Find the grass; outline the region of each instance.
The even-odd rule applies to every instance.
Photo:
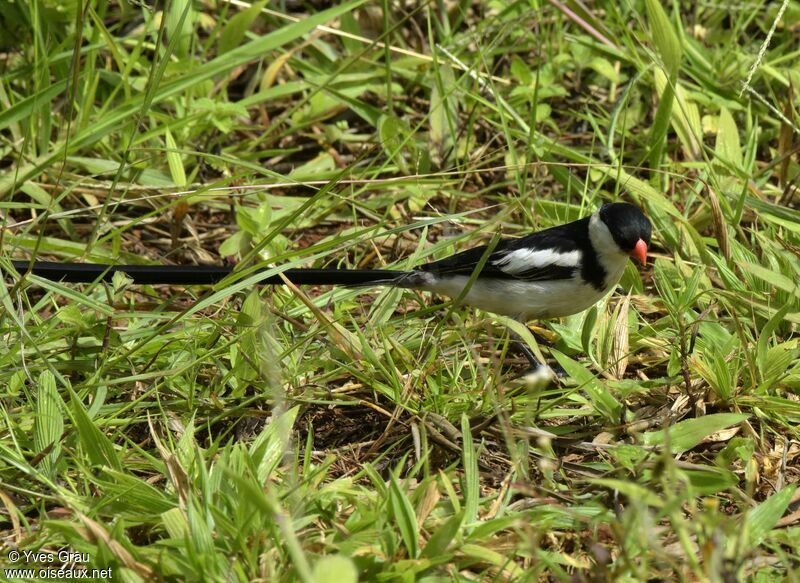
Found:
[[[0,2],[0,234],[5,285],[0,289],[0,501],[3,568],[87,567],[119,581],[412,581],[797,580],[800,555],[799,441],[800,405],[800,212],[798,208],[798,3],[596,2],[417,2],[278,3],[171,0],[156,10],[141,2]],[[53,283],[9,273],[7,259],[33,256],[66,261],[220,263],[233,256],[245,265],[410,267],[504,235],[514,236],[586,215],[603,202],[622,199],[640,203],[654,222],[653,264],[640,271],[630,265],[618,293],[579,316],[536,324],[554,346],[540,348],[569,373],[564,382],[530,387],[517,377],[525,363],[512,352],[505,320],[408,291],[259,287],[264,274],[244,269],[215,288],[178,289]]]

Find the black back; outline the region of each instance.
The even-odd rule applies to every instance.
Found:
[[[569,279],[575,275],[576,268],[580,267],[587,280],[603,282],[604,272],[600,267],[589,240],[588,231],[589,216],[570,223],[549,228],[518,239],[505,239],[498,242],[479,274],[485,277],[531,281]],[[508,253],[525,248],[536,250],[551,249],[555,251],[565,253],[578,250],[582,254],[581,263],[575,267],[556,265],[537,266],[533,265],[528,270],[512,272],[503,269],[496,264]],[[485,245],[464,251],[455,255],[421,266],[417,270],[438,275],[471,275],[489,246]],[[593,273],[599,268],[601,273]]]

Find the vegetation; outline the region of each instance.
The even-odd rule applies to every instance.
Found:
[[[5,283],[0,288],[0,501],[3,567],[109,567],[119,581],[409,581],[796,580],[800,558],[800,358],[800,230],[799,3],[627,0],[586,5],[578,0],[381,2],[170,0],[162,3],[98,0],[1,0],[0,5],[0,236]],[[526,366],[510,344],[506,320],[406,290],[258,287],[263,277],[295,265],[407,268],[492,239],[494,233],[514,236],[581,217],[618,198],[642,204],[655,225],[653,264],[640,271],[631,263],[619,292],[581,315],[537,325],[544,355],[568,373],[558,382],[530,386],[519,374]],[[136,287],[119,277],[112,285],[69,285],[12,272],[9,259],[33,257],[63,261],[189,264],[238,261],[243,269],[214,288]],[[89,560],[13,561],[12,550],[55,553],[64,548]]]

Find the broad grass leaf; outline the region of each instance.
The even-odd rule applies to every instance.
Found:
[[[437,70],[437,76],[431,91],[430,118],[430,139],[435,161],[440,165],[446,161],[447,154],[452,153],[453,137],[457,131],[454,125],[457,119],[457,105],[456,92],[457,88],[454,74],[451,68],[446,66],[440,66]]]
[[[279,73],[290,59],[293,55],[293,51],[288,50],[275,58],[269,65],[262,76],[262,78],[259,86],[260,92],[266,92],[274,85]]]
[[[466,538],[467,542],[478,542],[482,540],[490,539],[494,535],[500,531],[510,529],[526,519],[512,513],[504,515],[491,519],[482,521],[470,531]]]
[[[777,311],[762,329],[758,339],[756,347],[757,359],[762,377],[762,382],[766,376],[765,371],[770,339],[774,332],[782,323],[784,318],[791,308],[791,304],[786,304]]]
[[[596,306],[592,306],[586,314],[581,331],[581,347],[586,354],[590,354],[592,342],[596,335],[596,330],[598,319],[598,310]]]
[[[175,185],[182,187],[186,186],[187,182],[186,174],[180,154],[178,151],[176,142],[169,128],[165,128],[166,156],[171,176]]]
[[[417,558],[419,554],[418,537],[419,535],[417,522],[413,507],[407,495],[400,486],[396,477],[392,475],[389,487],[389,504],[396,524],[400,531],[406,549],[410,558]]]
[[[791,502],[796,489],[795,484],[784,488],[771,496],[755,508],[751,509],[748,513],[745,520],[745,525],[750,546],[755,546],[761,543],[770,530],[772,530],[783,515]]]
[[[620,83],[622,80],[620,73],[617,71],[609,60],[601,57],[595,57],[590,61],[588,66],[613,83]]]
[[[671,81],[661,69],[655,69],[654,76],[656,91],[661,95],[666,96],[672,90],[674,101],[670,113],[670,122],[686,153],[694,159],[700,158],[701,141],[703,134],[702,123],[697,105],[693,103],[686,92],[676,79]]]
[[[63,410],[64,404],[56,386],[55,378],[51,371],[46,370],[39,376],[37,397],[36,416],[34,422],[34,446],[38,454],[50,447],[49,453],[42,459],[42,467],[51,477],[61,449],[61,439],[64,429]]]
[[[125,512],[138,515],[152,517],[159,516],[169,511],[178,505],[174,491],[171,492],[173,498],[163,490],[158,489],[140,478],[125,472],[110,469],[106,469],[103,474],[107,479],[98,482],[108,498],[106,505],[110,512],[118,513]]]
[[[516,580],[523,575],[522,569],[505,554],[495,551],[488,547],[477,544],[465,544],[458,550],[466,557],[490,564],[507,572],[510,580]]]
[[[30,281],[34,282],[39,286],[53,293],[61,296],[70,300],[85,310],[93,310],[104,316],[111,316],[114,312],[113,308],[106,304],[100,302],[89,296],[76,291],[73,286],[56,282],[33,275],[28,276]]]
[[[322,152],[314,158],[292,170],[289,175],[289,179],[300,182],[317,179],[325,179],[333,175],[336,171],[336,164],[332,156],[327,152]]]
[[[463,521],[464,516],[463,512],[453,515],[447,520],[433,533],[422,551],[421,556],[432,559],[445,553],[453,540],[457,535]]]
[[[256,475],[260,483],[266,483],[274,474],[286,451],[288,442],[299,411],[299,406],[295,406],[284,413],[276,415],[255,440],[250,448],[250,454],[256,467]]]
[[[187,546],[195,553],[200,556],[213,556],[215,550],[214,539],[214,534],[212,531],[212,523],[207,518],[206,513],[209,509],[205,506],[205,502],[196,499],[187,505],[185,510],[190,528],[190,537]]]
[[[406,146],[411,140],[411,129],[407,122],[393,115],[384,115],[378,121],[378,132],[381,146],[386,154],[402,171],[406,171],[408,166],[403,155]]]
[[[267,4],[266,0],[262,0],[253,3],[250,7],[235,14],[230,18],[220,34],[218,47],[220,54],[224,54],[237,47],[241,44],[247,32],[253,24],[263,8]]]
[[[679,422],[665,430],[643,433],[641,442],[647,445],[663,445],[668,442],[672,453],[682,453],[698,445],[706,438],[716,432],[742,422],[750,416],[738,413],[718,413]]]
[[[30,197],[50,213],[61,213],[63,210],[57,199],[51,196],[52,195],[40,186],[32,182],[26,182],[20,186],[20,190]],[[72,222],[66,219],[59,219],[58,223],[61,228],[73,238],[79,239],[79,236],[75,234],[75,229]]]
[[[656,0],[646,0],[646,7],[651,36],[654,44],[671,78],[676,76],[681,63],[683,49],[679,38],[674,29],[672,23],[663,8],[661,3]]]
[[[715,152],[719,158],[739,169],[743,167],[743,158],[741,144],[739,134],[739,129],[729,110],[722,105],[719,116],[715,148]]]
[[[220,244],[219,253],[222,257],[238,256],[243,255],[249,250],[249,246],[253,236],[241,230],[236,232]]]
[[[659,101],[652,125],[648,141],[648,146],[650,151],[648,157],[651,168],[658,168],[661,163],[661,159],[671,117],[674,98],[674,88],[672,83],[667,83],[659,93]],[[655,78],[658,79],[658,73],[662,72],[656,69]]]
[[[77,164],[86,169],[90,173],[99,177],[112,177],[119,171],[120,163],[116,161],[107,159],[76,156],[70,156],[67,161]],[[146,168],[136,174],[136,182],[144,186],[159,187],[170,187],[174,186],[172,179],[159,170],[154,168]]]
[[[122,463],[112,442],[97,426],[89,416],[78,396],[70,387],[72,418],[81,445],[91,464],[97,466],[108,466],[118,471],[122,471]]]
[[[192,5],[192,0],[172,0],[168,5],[166,13],[166,23],[171,46],[172,44],[177,55],[184,58],[188,56],[195,18],[194,9]]]
[[[800,362],[800,348],[796,341],[789,341],[772,347],[767,351],[767,355],[764,361],[759,363],[763,380],[768,384],[760,389],[768,389],[779,379],[792,374],[793,367]],[[796,372],[800,372],[800,367],[797,367]]]
[[[231,359],[234,374],[241,383],[233,393],[238,395],[242,388],[255,379],[268,374],[271,363],[266,361],[271,357],[266,352],[268,346],[265,342],[265,325],[267,321],[267,313],[262,300],[257,291],[253,290],[248,295],[243,304],[236,323],[240,333],[239,345],[231,347],[236,357]],[[266,427],[265,431],[274,431],[274,422]]]
[[[691,485],[693,494],[704,496],[711,496],[727,490],[738,485],[739,479],[737,475],[730,471],[719,468],[710,468],[699,470],[682,470],[688,477]]]
[[[352,560],[348,557],[341,555],[328,555],[320,559],[314,566],[312,574],[314,583],[326,583],[334,581],[338,583],[357,583],[358,579],[358,571]]]
[[[656,0],[646,0],[646,6],[651,37],[665,68],[665,72],[659,68],[655,69],[656,86],[659,96],[659,103],[650,133],[649,142],[650,153],[649,158],[651,168],[655,168],[659,166],[670,118],[672,113],[675,94],[674,88],[682,57],[682,49],[680,41],[668,17],[660,3]],[[659,88],[659,75],[669,80]]]
[[[259,236],[268,230],[272,217],[272,210],[269,204],[265,202],[260,204],[256,207],[238,206],[236,210],[236,221],[238,226],[245,232],[255,237]]]
[[[14,123],[29,117],[34,114],[38,108],[47,107],[51,107],[50,102],[55,98],[65,91],[68,80],[64,79],[53,84],[40,92],[25,98],[6,109],[0,111],[0,130],[5,128]]]
[[[736,387],[737,374],[739,370],[739,361],[735,358],[731,362],[726,361],[725,356],[717,351],[712,345],[708,350],[693,355],[690,362],[691,368],[705,380],[716,394],[724,401],[729,401]]]
[[[469,420],[467,414],[462,414],[461,421],[461,428],[463,439],[463,454],[464,476],[463,486],[464,500],[464,516],[466,524],[470,524],[477,519],[478,505],[480,495],[479,486],[479,475],[477,461],[477,453],[473,442]]]
[[[741,267],[752,274],[776,288],[800,298],[800,285],[797,281],[790,278],[783,274],[769,269],[757,264],[749,262],[742,262]]]
[[[552,354],[568,375],[576,381],[581,389],[585,391],[597,412],[610,422],[617,422],[620,417],[621,405],[608,389],[606,385],[582,365],[557,350],[551,350]]]
[[[681,84],[676,81],[675,94],[675,101],[672,111],[672,122],[686,153],[694,159],[701,159],[701,154],[703,132],[701,119],[698,106],[692,101],[688,93]]]
[[[190,536],[189,526],[186,517],[186,513],[180,508],[176,507],[161,513],[161,524],[164,528],[169,536],[174,539],[180,539]]]

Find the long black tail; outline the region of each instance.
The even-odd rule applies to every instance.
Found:
[[[25,261],[12,261],[14,268],[21,274],[29,271],[33,274],[49,280],[74,283],[89,283],[97,281],[111,281],[115,272],[123,272],[137,284],[166,285],[203,285],[214,284],[232,273],[233,267],[167,265],[161,266],[135,265],[110,265],[37,261],[32,263]],[[406,279],[411,272],[373,269],[311,269],[297,268],[284,271],[286,278],[296,285],[343,285],[347,286],[392,285]],[[276,274],[261,281],[262,284],[283,284],[284,280]]]

